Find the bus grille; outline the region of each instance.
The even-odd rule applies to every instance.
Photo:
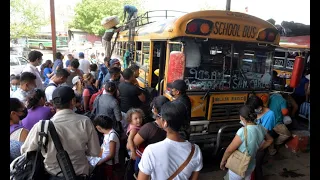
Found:
[[[243,104],[219,104],[217,105],[213,105],[211,117],[211,120],[215,121],[224,120],[234,120],[239,119],[239,110],[242,105],[243,107]]]

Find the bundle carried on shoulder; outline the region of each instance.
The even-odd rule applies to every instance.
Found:
[[[105,29],[109,29],[116,26],[120,23],[118,16],[108,16],[110,17],[106,17],[102,19],[101,24]]]

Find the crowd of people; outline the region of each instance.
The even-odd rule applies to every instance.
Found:
[[[49,60],[42,64],[42,53],[38,51],[31,51],[28,56],[29,63],[20,75],[10,77],[10,156],[11,162],[24,153],[36,150],[38,146],[38,134],[41,130],[40,120],[51,120],[54,124],[63,146],[70,156],[76,175],[89,175],[94,172],[99,172],[101,179],[121,179],[121,174],[114,173],[124,167],[125,157],[132,162],[134,171],[132,176],[140,180],[155,179],[198,179],[199,173],[203,166],[202,154],[198,145],[189,142],[191,111],[191,101],[186,94],[187,86],[183,80],[176,80],[170,85],[173,102],[164,96],[157,96],[149,104],[146,92],[140,87],[136,78],[139,76],[139,66],[133,64],[128,68],[121,71],[121,65],[119,60],[105,58],[103,64],[99,64],[98,61],[86,60],[83,53],[79,53],[79,59],[75,59],[71,54],[67,55],[68,61],[63,65],[63,55],[58,52],[53,63]],[[252,157],[245,176],[249,177],[254,172],[258,180],[262,177],[262,168],[263,159],[266,153],[275,154],[279,145],[285,142],[291,135],[282,120],[290,113],[286,105],[286,101],[281,94],[273,94],[269,100],[269,108],[265,107],[261,98],[255,95],[251,96],[240,110],[240,122],[244,127],[240,128],[223,156],[220,167],[224,169],[228,158],[236,150],[243,152],[247,150]],[[50,137],[43,152],[45,168],[51,179],[64,179],[59,165],[56,158],[57,151]],[[239,175],[229,170],[227,174],[230,179],[242,179]],[[36,68],[41,65],[41,72]],[[243,141],[246,137],[248,144]],[[98,167],[99,171],[95,171]]]

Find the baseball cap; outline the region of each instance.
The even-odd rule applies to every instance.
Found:
[[[75,76],[72,80],[72,84],[75,85],[80,79],[80,77],[79,76]]]
[[[75,96],[74,90],[68,86],[60,86],[58,87],[53,91],[52,98],[54,104],[64,104],[70,102]]]
[[[173,83],[169,83],[168,86],[169,88],[173,88],[179,91],[184,92],[186,91],[188,87],[187,86],[184,80],[178,79],[179,80],[175,80]]]
[[[83,56],[84,58],[84,53],[83,52],[79,52],[78,56]]]
[[[116,64],[120,64],[120,61],[117,59],[111,59],[110,62],[110,66],[112,66]]]

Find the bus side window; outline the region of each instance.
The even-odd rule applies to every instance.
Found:
[[[141,46],[142,42],[136,42],[135,45],[135,62],[139,64],[140,66],[141,64]]]
[[[150,42],[143,42],[142,45],[142,61],[141,65],[146,67],[148,70],[149,64],[149,54],[150,46]]]
[[[283,68],[285,64],[286,54],[285,52],[279,51],[275,51],[274,55],[274,59],[273,64],[277,69],[277,67],[279,68]]]

